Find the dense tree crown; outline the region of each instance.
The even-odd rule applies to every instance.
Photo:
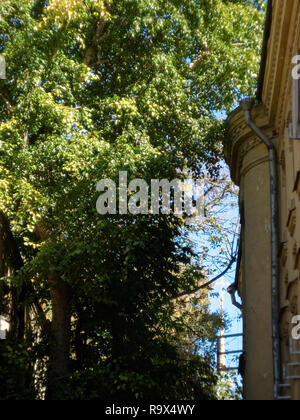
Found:
[[[0,0],[0,52],[7,62],[7,80],[0,80],[0,278],[0,312],[11,320],[9,339],[0,343],[0,399],[33,398],[66,399],[132,398],[207,399],[215,398],[215,376],[206,342],[214,337],[219,325],[219,317],[209,312],[207,294],[188,294],[206,280],[202,264],[189,245],[188,231],[182,228],[183,220],[168,216],[99,215],[96,211],[96,183],[105,177],[117,181],[119,171],[127,171],[130,178],[155,179],[173,179],[178,169],[191,168],[195,177],[205,173],[216,181],[222,154],[222,128],[218,118],[219,113],[232,109],[239,96],[251,93],[255,85],[261,42],[264,1],[234,0]]]

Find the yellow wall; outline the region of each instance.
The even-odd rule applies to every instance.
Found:
[[[273,0],[273,9],[270,38],[268,42],[268,47],[265,74],[262,95],[262,104],[255,107],[252,113],[253,120],[274,143],[278,154],[278,171],[280,183],[279,204],[280,253],[279,257],[280,273],[280,326],[281,336],[283,384],[289,385],[289,388],[282,388],[282,396],[289,396],[295,400],[300,400],[300,354],[292,354],[290,343],[293,316],[300,314],[300,140],[290,139],[288,127],[291,120],[292,76],[292,58],[300,51],[300,0]],[[248,129],[242,110],[237,110],[229,120],[229,143],[227,147],[227,160],[230,166],[232,177],[235,183],[240,186],[240,201],[243,221],[242,270],[239,288],[242,292],[245,335],[246,369],[245,376],[245,398],[250,400],[273,399],[273,369],[271,315],[271,294],[270,251],[271,253],[269,166],[266,146]],[[295,349],[300,351],[300,342],[294,342]],[[291,366],[290,363],[299,364]],[[291,379],[287,376],[296,377]]]

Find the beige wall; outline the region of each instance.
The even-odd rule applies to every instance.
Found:
[[[280,270],[280,323],[282,358],[282,384],[289,386],[281,389],[281,395],[296,400],[300,400],[300,343],[294,341],[293,346],[299,353],[294,355],[290,343],[292,326],[291,321],[293,316],[300,314],[300,140],[290,140],[288,127],[291,120],[292,58],[300,51],[300,0],[273,0],[272,19],[269,38],[267,44],[267,55],[262,93],[262,104],[253,109],[252,118],[265,134],[274,141],[278,153],[279,193],[279,214],[280,248],[279,262]],[[246,360],[245,385],[245,398],[252,400],[273,399],[273,371],[271,313],[270,232],[270,207],[269,170],[266,147],[257,139],[246,125],[243,113],[239,108],[229,119],[229,140],[226,153],[233,181],[240,186],[240,200],[244,223],[243,230],[242,259],[239,290],[242,290]]]
[[[244,348],[246,359],[246,366],[244,388],[246,400],[273,400],[273,369],[272,346],[271,301],[271,267],[270,208],[269,165],[267,151],[265,145],[260,144],[245,155],[241,183],[243,193],[244,225],[244,241],[243,245],[244,271],[243,299],[244,305],[243,309],[244,325],[246,333],[245,337]]]
[[[240,187],[240,204],[242,215],[243,242],[242,247],[242,284],[240,288],[242,292],[244,328],[245,335],[244,342],[245,361],[244,392],[246,400],[272,400],[274,395],[273,374],[271,303],[271,238],[270,215],[270,189],[268,152],[266,147],[251,131],[245,123],[244,113],[241,111],[232,118],[230,127],[231,147],[231,161],[232,177]],[[264,108],[258,108],[253,116],[258,123],[264,126]]]

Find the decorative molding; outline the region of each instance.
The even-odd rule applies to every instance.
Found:
[[[283,267],[285,267],[287,262],[288,256],[287,242],[283,242],[280,247],[279,256]]]
[[[289,213],[287,225],[288,230],[291,236],[293,237],[295,232],[296,226],[296,208],[293,208]]]
[[[227,144],[226,155],[226,159],[230,167],[233,181],[238,185],[240,184],[244,160],[246,155],[255,148],[263,144],[263,142],[255,135],[247,124],[245,120],[244,112],[240,110],[235,113],[228,121],[228,130],[230,142]],[[253,119],[264,132],[273,132],[268,125],[266,111],[264,106],[261,105],[254,108],[252,114]],[[264,162],[267,154],[267,148],[265,153],[261,153],[261,155],[256,161],[262,164],[261,158]]]
[[[284,282],[286,286],[287,287],[288,287],[289,281],[289,274],[287,271],[286,274],[284,278]]]
[[[296,192],[300,200],[300,169],[297,174],[295,183],[294,188],[294,192]]]
[[[298,306],[298,295],[294,294],[290,301],[290,310],[292,314],[292,315],[296,316],[294,315],[299,315]]]
[[[254,168],[265,163],[269,164],[269,158],[267,154],[265,156],[255,160],[247,165],[248,166],[242,167],[242,171],[241,169],[240,174],[241,177],[245,177],[248,172]]]
[[[275,83],[276,75],[278,68],[277,64],[279,57],[280,42],[282,30],[283,17],[283,13],[286,1],[284,0],[279,0],[274,4],[273,19],[268,51],[268,57],[267,76],[265,80],[264,93],[263,91],[264,102],[269,112],[271,107],[273,92],[274,94],[274,87]]]
[[[279,104],[278,109],[278,113],[277,117],[279,129],[282,135],[284,130],[288,125],[291,121],[290,111],[291,105],[291,88],[292,84],[291,71],[291,63],[292,57],[296,54],[299,49],[299,44],[298,42],[300,30],[300,23],[299,19],[300,9],[300,3],[296,1],[293,4],[293,12],[291,18],[291,22],[289,28],[293,28],[292,32],[291,29],[288,37],[291,42],[285,42],[285,48],[288,44],[290,48],[286,48],[286,53],[284,67],[284,75],[282,81],[283,88],[282,88],[280,96],[282,99]]]
[[[300,272],[300,249],[299,247],[297,254],[296,253],[295,264],[295,270],[299,270]]]
[[[287,297],[289,304],[289,309],[291,314],[293,315],[297,315],[299,314],[298,309],[299,311],[298,289],[298,285],[299,279],[297,276],[289,285],[287,293]]]
[[[246,155],[253,149],[258,145],[262,144],[262,142],[259,138],[255,137],[243,143],[239,150],[239,154],[240,162],[238,163],[242,163],[243,160]]]

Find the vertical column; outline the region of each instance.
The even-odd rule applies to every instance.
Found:
[[[241,174],[241,186],[244,199],[244,230],[243,253],[243,310],[245,334],[245,356],[246,360],[245,375],[245,396],[247,400],[270,400],[274,399],[273,372],[272,329],[271,280],[271,234],[270,211],[270,190],[268,154],[265,144],[258,143],[244,156]]]

